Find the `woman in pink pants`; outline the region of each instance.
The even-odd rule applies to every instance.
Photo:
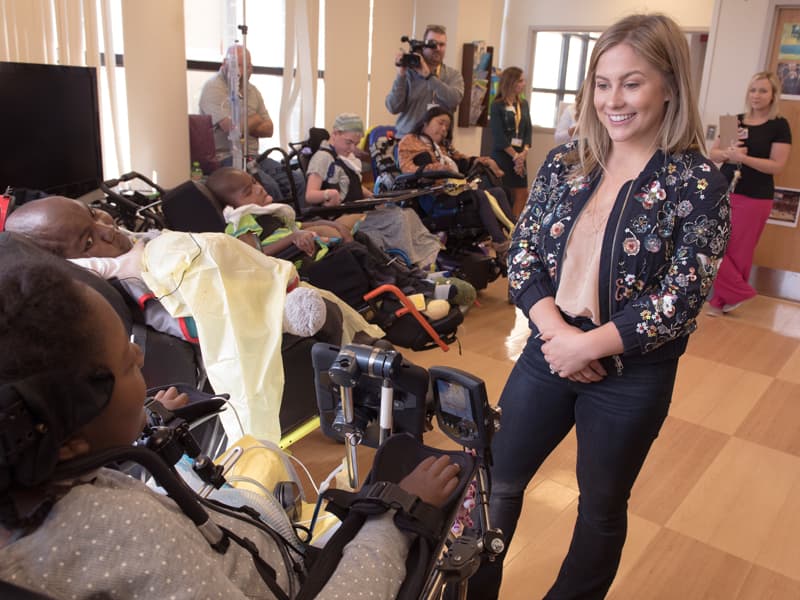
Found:
[[[774,193],[774,176],[786,166],[791,147],[791,130],[786,119],[778,115],[778,98],[780,91],[780,82],[774,73],[760,72],[753,76],[748,86],[746,96],[746,113],[737,115],[739,122],[738,143],[722,149],[718,138],[709,154],[714,162],[723,162],[722,171],[731,182],[736,175],[738,180],[731,196],[731,237],[714,285],[714,292],[707,312],[711,317],[732,311],[757,293],[748,283],[755,248],[770,212]]]

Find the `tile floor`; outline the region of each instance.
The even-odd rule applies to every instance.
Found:
[[[703,316],[680,364],[671,412],[635,486],[630,505],[629,535],[619,572],[608,598],[618,599],[706,599],[735,600],[800,599],[800,305],[759,296],[732,314],[712,319]],[[568,546],[576,513],[578,493],[574,472],[575,438],[570,434],[546,462],[527,490],[523,515],[507,559],[501,598],[508,600],[541,598],[552,582]],[[461,353],[455,345],[448,354],[437,350],[423,353],[403,352],[409,359],[425,368],[437,364],[457,367],[484,377],[491,400],[496,400],[527,336],[527,322],[505,301],[505,281],[500,279],[479,295],[481,306],[471,309],[460,331]],[[326,439],[318,431],[295,445],[294,453],[307,462],[318,478],[342,458],[342,447]],[[427,444],[453,447],[442,434],[434,431],[426,436]],[[364,450],[361,454],[365,473],[371,452]]]

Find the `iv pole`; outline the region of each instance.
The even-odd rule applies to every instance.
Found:
[[[249,82],[247,74],[247,0],[242,0],[242,23],[238,29],[242,32],[242,69],[245,73],[242,73],[242,101],[244,104],[244,122],[242,125],[242,163],[239,168],[243,171],[247,170],[247,139],[249,135],[247,124],[248,118],[247,95],[247,86]]]
[[[246,12],[247,0],[242,0],[243,9],[242,14],[242,24],[237,27],[242,33],[242,55],[243,59],[242,64],[243,73],[241,74],[242,88],[242,100],[244,107],[243,111],[244,121],[242,125],[242,148],[240,169],[246,170],[248,157],[247,156],[249,131],[248,130],[248,87],[249,79],[247,75],[248,70],[247,36],[248,30]]]

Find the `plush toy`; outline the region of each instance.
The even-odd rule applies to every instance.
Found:
[[[447,300],[439,299],[429,300],[425,310],[422,311],[430,320],[435,321],[444,318],[450,312],[450,304]]]
[[[440,297],[438,293],[439,289],[449,289],[448,299],[461,307],[470,307],[475,301],[477,297],[477,292],[474,287],[469,282],[453,277],[434,276],[429,279],[436,285],[437,294],[436,298]]]
[[[408,298],[417,309],[431,321],[435,321],[445,317],[450,312],[450,301],[442,299],[428,299],[421,293],[409,295]]]
[[[316,290],[303,287],[296,287],[286,295],[283,319],[283,331],[300,337],[310,337],[316,334],[322,327],[326,319],[326,306],[321,296]]]

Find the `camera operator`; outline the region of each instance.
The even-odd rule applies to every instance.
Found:
[[[409,132],[421,119],[432,105],[440,105],[452,114],[462,99],[464,92],[464,79],[459,71],[443,64],[447,41],[446,31],[444,27],[439,25],[428,25],[423,36],[424,44],[421,53],[415,52],[412,44],[412,52],[420,58],[418,67],[404,66],[403,53],[396,57],[397,75],[390,91],[385,100],[385,104],[390,113],[398,115],[396,124],[398,136],[402,136]]]

